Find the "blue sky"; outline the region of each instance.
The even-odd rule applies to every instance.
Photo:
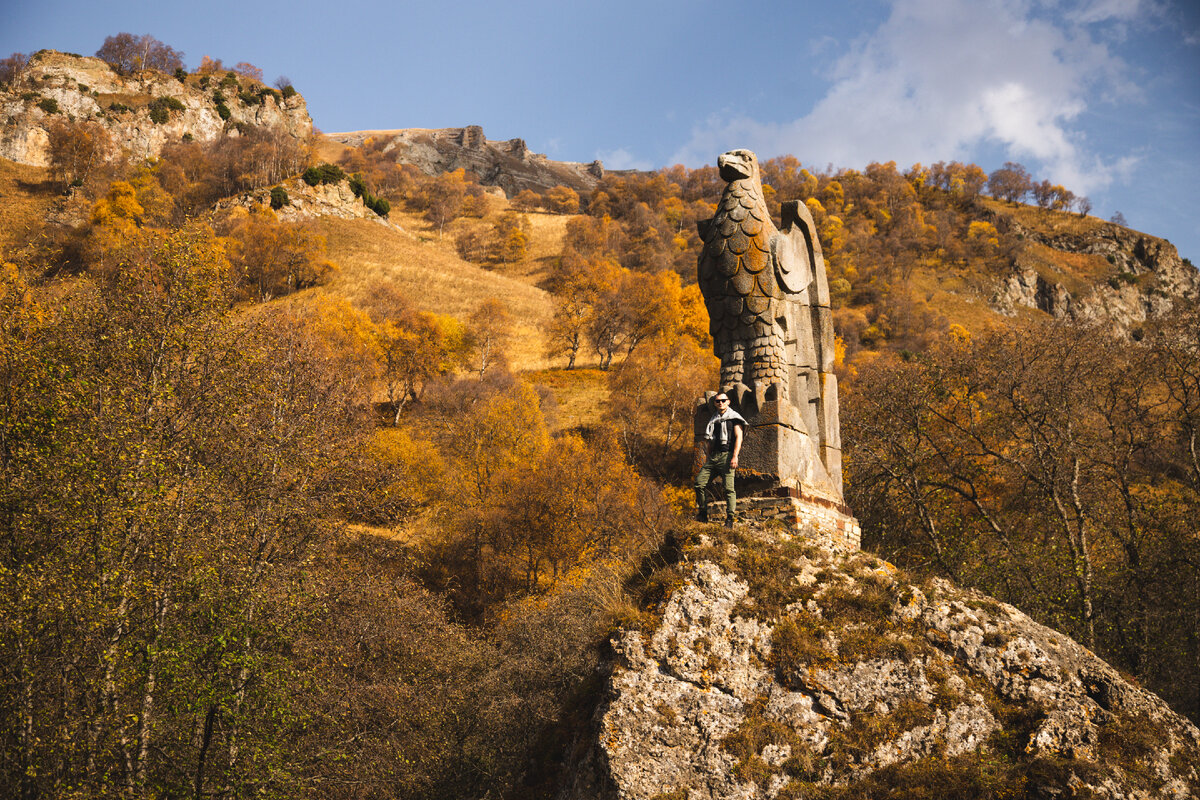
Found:
[[[211,0],[201,3],[130,0],[0,0],[0,54],[49,48],[91,55],[113,32],[149,33],[183,52],[191,68],[206,54],[230,64],[245,60],[262,68],[268,80],[287,74],[306,98],[315,124],[324,131],[481,125],[489,139],[524,138],[533,150],[564,161],[602,159],[609,168],[710,164],[723,150],[748,146],[764,158],[790,152],[807,165],[861,168],[870,162],[895,160],[899,166],[953,159],[978,163],[989,171],[1010,159],[1091,199],[1097,216],[1122,212],[1133,227],[1171,239],[1185,256],[1200,264],[1197,187],[1200,183],[1200,4],[1192,0],[869,0],[719,3],[708,0],[441,2]]]

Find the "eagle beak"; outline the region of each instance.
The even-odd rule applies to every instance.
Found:
[[[750,171],[746,162],[742,156],[735,153],[725,153],[718,157],[718,164],[719,172],[722,178],[727,181],[731,181],[749,177]]]

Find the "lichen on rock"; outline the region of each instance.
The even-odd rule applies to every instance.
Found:
[[[1152,694],[1127,682],[1113,668],[1072,640],[1031,620],[1013,607],[935,578],[921,585],[868,553],[838,554],[821,550],[777,529],[752,527],[712,540],[710,530],[696,526],[680,549],[681,585],[652,609],[661,619],[651,634],[630,630],[616,634],[606,698],[595,714],[591,743],[577,758],[561,798],[713,799],[717,798],[884,797],[896,786],[907,787],[908,796],[1186,798],[1200,794],[1200,731]]]

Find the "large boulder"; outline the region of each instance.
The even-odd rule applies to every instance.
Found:
[[[1008,797],[1186,798],[1200,796],[1200,731],[1155,695],[1128,682],[1115,669],[1069,638],[1037,623],[1013,607],[937,579],[917,586],[890,565],[866,553],[834,554],[776,529],[758,528],[712,540],[710,531],[683,548],[683,560],[668,569],[678,586],[661,605],[657,624],[618,634],[605,695],[586,740],[578,746],[563,799],[714,800],[720,798],[883,797],[903,786],[911,797]]]

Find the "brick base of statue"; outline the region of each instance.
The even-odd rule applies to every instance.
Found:
[[[780,494],[765,496],[739,497],[737,503],[737,520],[748,522],[773,520],[820,545],[842,552],[853,552],[860,549],[861,530],[857,519],[850,514],[847,507],[820,498],[796,496],[793,490],[779,490]],[[724,499],[708,503],[708,518],[719,522],[725,518],[725,504]]]

